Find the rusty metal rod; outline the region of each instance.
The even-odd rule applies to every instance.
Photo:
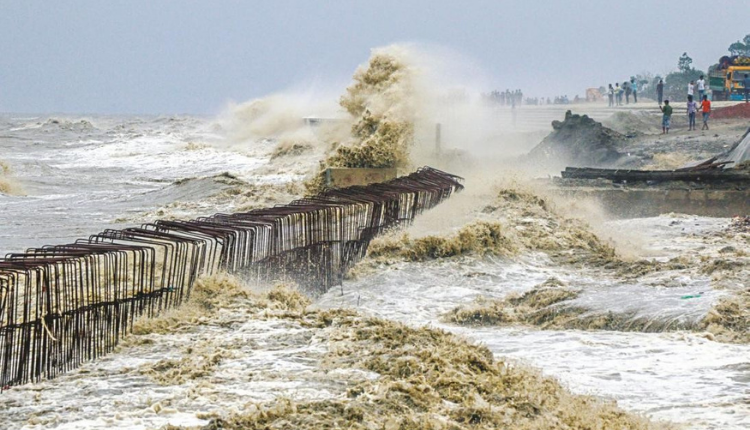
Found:
[[[459,177],[425,166],[409,175],[379,184],[327,190],[315,196],[294,201],[286,205],[231,214],[217,214],[186,221],[161,221],[120,230],[107,230],[70,244],[34,248],[0,257],[0,392],[11,386],[53,377],[112,350],[121,338],[131,331],[134,320],[140,317],[152,317],[187,300],[197,277],[223,271],[263,280],[289,278],[316,294],[342,283],[345,272],[364,257],[371,239],[390,228],[411,223],[416,215],[438,204],[463,187]]]

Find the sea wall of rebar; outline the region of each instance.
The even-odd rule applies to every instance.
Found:
[[[287,205],[230,214],[220,214],[188,221],[161,221],[121,230],[108,230],[68,244],[28,249],[25,253],[9,254],[0,260],[0,391],[11,386],[53,377],[112,350],[121,338],[131,330],[135,319],[154,316],[188,299],[198,276],[224,271],[259,280],[291,279],[319,294],[341,283],[346,270],[363,258],[371,239],[386,229],[411,222],[419,213],[436,205],[463,187],[456,176],[426,167],[411,174],[385,183],[328,190],[316,196],[294,201]]]

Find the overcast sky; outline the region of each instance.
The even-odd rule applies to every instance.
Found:
[[[230,101],[239,102],[313,82],[344,84],[357,66],[367,60],[371,48],[401,42],[414,42],[454,49],[483,67],[487,87],[524,89],[529,95],[584,94],[586,88],[623,79],[646,70],[661,73],[675,69],[679,55],[686,50],[702,70],[719,58],[730,44],[749,33],[750,0],[626,0],[420,1],[398,0],[341,1],[285,0],[259,1],[101,1],[64,1],[0,0],[0,112],[139,113],[216,113]]]

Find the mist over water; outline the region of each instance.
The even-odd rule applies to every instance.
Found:
[[[535,113],[515,113],[521,119],[514,126],[510,107],[499,108],[483,97],[491,79],[473,60],[448,49],[430,45],[406,44],[373,49],[373,59],[388,58],[401,67],[391,78],[382,64],[375,65],[374,72],[363,78],[362,85],[325,92],[298,88],[228,107],[218,121],[228,138],[228,144],[241,146],[249,142],[272,139],[280,146],[298,143],[331,152],[332,147],[352,141],[351,129],[365,110],[376,118],[386,118],[390,121],[409,123],[413,128],[413,138],[409,138],[410,166],[416,166],[431,162],[455,163],[461,169],[461,160],[471,158],[475,162],[489,156],[494,161],[514,162],[517,156],[525,153],[543,137],[550,121],[563,113],[560,108],[537,119]],[[435,160],[437,124],[441,125],[441,149],[449,154],[445,160]],[[323,120],[318,127],[310,127],[305,118]],[[364,74],[369,64],[363,64],[357,73]]]

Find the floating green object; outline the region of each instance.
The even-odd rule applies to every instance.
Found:
[[[697,294],[691,295],[687,295],[679,297],[682,299],[701,298],[703,293],[702,292]]]

